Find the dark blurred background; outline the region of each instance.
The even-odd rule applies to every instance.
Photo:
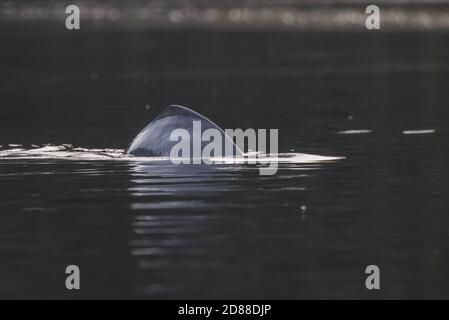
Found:
[[[269,29],[273,28],[328,29],[350,28],[360,30],[363,25],[365,8],[372,4],[380,6],[382,10],[383,29],[447,29],[449,24],[448,19],[448,0],[379,0],[374,2],[365,0],[221,0],[170,0],[96,1],[80,1],[70,2],[41,0],[29,1],[5,1],[1,3],[0,17],[2,21],[41,21],[45,22],[64,19],[65,7],[71,4],[77,4],[83,11],[83,20],[104,23],[124,24],[128,26],[135,25],[144,25],[150,28],[171,25],[236,28],[262,28]]]

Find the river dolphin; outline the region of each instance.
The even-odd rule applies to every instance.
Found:
[[[177,129],[185,129],[190,134],[192,146],[194,137],[193,122],[201,121],[201,133],[200,140],[204,131],[208,129],[217,129],[221,134],[221,139],[223,146],[223,150],[225,150],[225,143],[231,143],[233,146],[233,154],[225,156],[239,156],[243,154],[241,150],[236,146],[231,138],[218,126],[210,120],[198,113],[186,107],[176,105],[172,105],[167,108],[158,116],[145,128],[140,132],[127,149],[126,154],[138,157],[169,157],[173,146],[179,141],[171,141],[170,137],[173,131]],[[208,141],[201,141],[201,149],[210,142]]]

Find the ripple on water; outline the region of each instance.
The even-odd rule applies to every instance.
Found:
[[[424,130],[406,130],[402,132],[405,135],[417,135],[432,134],[436,132],[436,130],[434,129],[426,129]]]
[[[95,160],[113,160],[132,161],[141,163],[144,162],[162,162],[169,163],[170,159],[167,157],[153,157],[147,158],[127,156],[124,149],[91,149],[74,147],[65,143],[64,145],[48,145],[36,148],[27,149],[21,148],[17,148],[22,145],[15,145],[14,149],[0,150],[0,159],[57,159],[83,161]],[[257,161],[261,163],[267,163],[274,162],[282,164],[295,163],[316,163],[340,160],[345,158],[296,153],[278,153],[280,154],[262,155],[258,156]],[[248,158],[213,158],[212,161],[216,164],[244,164],[248,162]]]
[[[367,129],[361,129],[357,130],[345,130],[337,132],[337,134],[344,135],[352,135],[369,134],[373,132],[374,131]]]

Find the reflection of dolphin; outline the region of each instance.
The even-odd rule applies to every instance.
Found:
[[[193,122],[197,121],[201,122],[201,134],[208,129],[217,129],[222,135],[223,150],[225,150],[225,142],[231,143],[234,147],[233,155],[242,155],[241,151],[225,133],[221,128],[205,117],[185,107],[173,105],[166,109],[157,117],[136,137],[127,150],[126,153],[133,156],[154,157],[169,157],[172,147],[179,141],[170,141],[170,136],[173,131],[177,129],[184,129],[189,132],[191,139],[191,144],[194,137],[193,128]],[[202,141],[201,149],[210,142],[208,141]]]

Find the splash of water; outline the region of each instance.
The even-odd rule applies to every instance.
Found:
[[[99,161],[114,160],[146,162],[153,161],[170,161],[170,157],[134,157],[125,154],[125,150],[121,149],[92,149],[77,147],[67,144],[62,145],[56,145],[34,146],[30,148],[26,148],[20,145],[10,145],[10,147],[0,150],[0,160],[11,159],[42,159],[88,161]],[[285,163],[315,163],[327,161],[334,161],[344,159],[343,157],[333,157],[296,153],[278,153],[280,154],[258,155],[259,161]],[[216,163],[237,164],[241,164],[248,160],[244,158],[213,158],[212,161]]]

